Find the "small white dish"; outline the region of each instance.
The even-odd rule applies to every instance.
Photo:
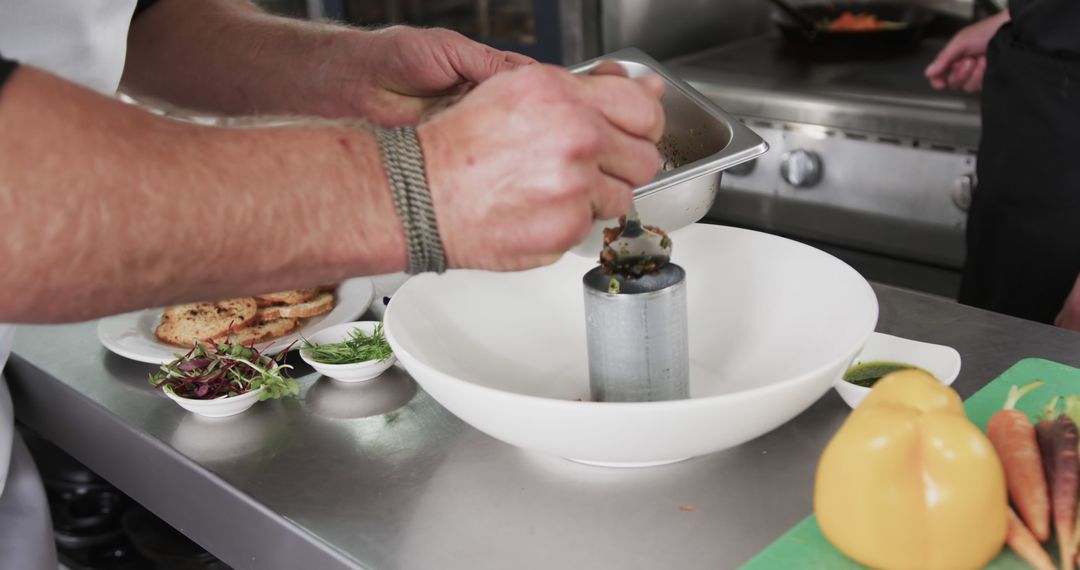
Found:
[[[961,358],[959,353],[951,347],[917,341],[875,332],[868,339],[862,350],[852,362],[852,366],[865,362],[882,361],[908,364],[919,368],[931,374],[946,386],[951,385],[957,378],[961,368]],[[844,401],[853,409],[870,393],[871,388],[859,386],[846,381],[841,377],[835,382],[835,388]]]
[[[349,364],[326,364],[311,360],[307,347],[301,346],[300,353],[302,359],[318,372],[336,381],[349,383],[369,381],[379,376],[393,365],[397,361],[396,356],[392,354],[389,358],[383,361],[373,360]],[[337,343],[346,340],[352,330],[358,329],[368,335],[372,335],[379,322],[375,321],[357,321],[338,325],[321,330],[305,338],[313,344],[319,345]]]
[[[258,402],[258,397],[264,388],[260,387],[256,390],[250,391],[238,396],[225,397],[211,400],[203,400],[187,398],[176,395],[170,390],[163,390],[166,396],[188,411],[201,416],[213,418],[219,418],[231,416],[244,412]]]

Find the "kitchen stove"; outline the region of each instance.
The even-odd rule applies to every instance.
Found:
[[[886,57],[850,56],[842,58],[785,43],[778,35],[765,35],[665,62],[670,70],[751,127],[769,143],[772,151],[757,160],[725,172],[722,188],[707,220],[764,230],[809,242],[845,259],[871,279],[946,296],[955,296],[963,263],[966,211],[975,183],[975,155],[980,129],[978,96],[931,90],[922,72],[945,43],[945,38],[928,38],[914,51]]]

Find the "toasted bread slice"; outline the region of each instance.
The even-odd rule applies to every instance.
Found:
[[[264,307],[282,304],[291,305],[308,302],[320,293],[319,287],[306,288],[254,296],[259,307]]]
[[[257,306],[254,298],[240,298],[211,303],[207,302],[179,305],[170,307],[164,310],[159,326],[155,329],[155,334],[161,341],[180,346],[192,346],[195,339],[203,340],[223,335],[232,330],[237,330],[245,327],[256,318]]]
[[[260,308],[258,312],[258,319],[267,320],[282,318],[305,318],[314,316],[328,312],[332,310],[334,306],[334,295],[328,292],[319,294],[311,300],[305,303],[290,305],[277,305],[268,307]]]
[[[276,319],[266,320],[257,319],[248,326],[231,332],[235,337],[236,342],[245,345],[255,344],[268,341],[291,333],[298,328],[299,322],[295,319],[280,318]],[[229,333],[225,333],[214,339],[216,343],[229,339]]]

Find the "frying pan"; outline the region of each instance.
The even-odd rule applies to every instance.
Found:
[[[933,14],[918,6],[897,3],[836,2],[807,4],[793,8],[788,4],[774,21],[784,37],[790,42],[833,50],[854,51],[899,51],[917,45],[926,27],[933,20]],[[851,12],[855,14],[872,14],[879,20],[904,24],[897,28],[861,31],[829,31],[808,24],[834,20],[845,12]],[[787,4],[782,0],[772,0],[777,5]],[[798,18],[793,9],[807,17]]]

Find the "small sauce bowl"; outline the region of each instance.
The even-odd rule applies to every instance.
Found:
[[[869,338],[861,351],[853,361],[852,366],[864,363],[882,361],[893,363],[903,363],[928,372],[946,386],[951,385],[956,380],[961,368],[961,357],[955,349],[947,346],[922,342],[875,332]],[[872,388],[856,385],[841,378],[836,380],[834,387],[842,398],[851,408],[855,408],[870,392]]]
[[[392,354],[384,361],[371,360],[348,364],[327,364],[318,362],[312,359],[306,346],[302,345],[299,350],[302,359],[316,371],[336,381],[349,383],[369,381],[379,376],[393,365],[396,361],[396,356]],[[375,321],[356,321],[338,325],[321,330],[305,338],[311,343],[317,345],[338,343],[347,340],[351,331],[357,329],[368,335],[372,335],[379,322]]]

